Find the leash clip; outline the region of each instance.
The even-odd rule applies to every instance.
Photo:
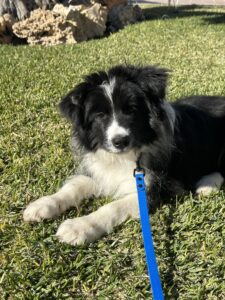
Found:
[[[140,166],[139,158],[136,162],[136,167],[133,172],[133,176],[136,177],[136,175],[140,174],[144,174],[142,175],[145,176],[145,169]]]
[[[144,177],[145,175],[145,169],[140,167],[136,167],[133,172],[133,176],[135,177],[139,174],[143,174]]]

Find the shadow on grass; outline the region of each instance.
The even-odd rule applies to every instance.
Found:
[[[210,24],[221,24],[225,23],[225,10],[224,8],[224,12],[218,11],[208,10],[209,6],[189,5],[185,5],[187,6],[180,6],[176,8],[175,7],[161,6],[157,6],[153,7],[143,8],[143,10],[146,20],[165,19],[176,19],[180,18],[197,17],[201,17],[204,22]],[[145,2],[140,2],[143,3]]]
[[[169,262],[167,268],[167,272],[163,275],[166,288],[165,290],[164,288],[165,298],[169,300],[169,297],[173,296],[173,299],[177,299],[179,298],[179,294],[177,285],[174,277],[175,269],[176,269],[175,265],[175,261],[176,255],[173,249],[174,233],[172,229],[172,225],[174,218],[174,214],[176,210],[176,208],[174,204],[170,205],[169,206],[169,213],[167,217],[165,226],[166,228],[166,242],[165,246],[167,254],[169,258]],[[167,290],[170,290],[170,295],[168,294]]]

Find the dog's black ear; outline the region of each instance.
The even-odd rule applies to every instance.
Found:
[[[169,70],[167,69],[162,68],[158,68],[154,66],[148,66],[139,69],[138,72],[137,82],[139,86],[140,86],[142,90],[149,98],[149,99],[156,100],[163,100],[165,97],[167,82]]]
[[[100,85],[103,81],[107,80],[108,78],[107,74],[104,72],[100,72],[96,73],[93,73],[85,77],[83,82],[78,85],[64,97],[62,99],[60,103],[59,104],[59,108],[64,117],[65,117],[71,121],[74,121],[78,119],[76,118],[82,119],[82,112],[84,112],[84,106],[85,98],[89,92],[93,90],[96,86]]]
[[[70,120],[70,121],[74,121],[77,119],[78,115],[81,116],[81,112],[83,108],[83,100],[86,94],[87,88],[87,83],[83,82],[77,86],[72,90],[64,97],[62,99],[60,103],[59,104],[59,108],[63,116]]]

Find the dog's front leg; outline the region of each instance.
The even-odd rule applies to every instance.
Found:
[[[49,219],[57,216],[71,207],[78,207],[83,199],[89,198],[97,193],[97,188],[95,183],[92,178],[87,176],[79,175],[73,177],[65,183],[65,185],[56,193],[52,195],[43,197],[29,204],[25,210],[23,214],[24,220],[29,222],[38,221],[45,219]]]
[[[60,226],[58,230],[56,235],[60,241],[73,245],[78,245],[82,244],[86,242],[90,242],[94,241],[98,239],[103,235],[111,232],[115,226],[119,225],[123,222],[130,217],[137,218],[139,217],[139,213],[137,196],[136,194],[132,194],[120,199],[112,202],[103,206],[96,211],[88,215],[81,217],[73,219],[69,219],[63,222]]]

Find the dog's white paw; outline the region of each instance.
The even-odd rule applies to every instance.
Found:
[[[90,217],[86,216],[82,217],[73,219],[69,219],[63,222],[58,229],[56,235],[61,242],[64,242],[73,245],[80,245],[85,243],[86,242],[90,242],[95,240],[101,236],[102,232],[98,226],[92,222],[91,223]]]
[[[216,187],[207,186],[203,186],[198,188],[197,187],[196,193],[197,195],[208,196],[213,193],[215,193],[219,191],[220,190]]]
[[[207,196],[211,194],[211,193],[215,193],[218,192],[224,181],[224,179],[220,173],[216,172],[208,175],[204,176],[197,182],[196,187],[196,194],[204,196]]]
[[[55,197],[53,196],[45,196],[29,204],[27,208],[25,210],[23,214],[24,221],[29,222],[37,222],[42,220],[43,219],[49,219],[59,215],[60,213],[60,207],[59,203]]]

